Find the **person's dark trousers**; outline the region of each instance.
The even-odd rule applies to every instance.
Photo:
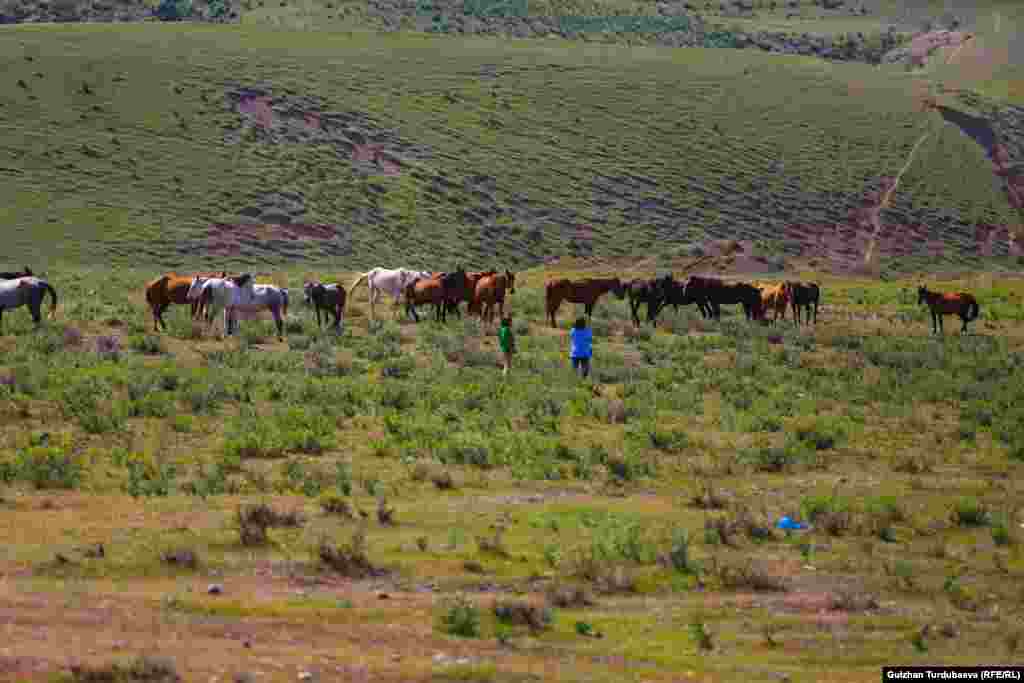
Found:
[[[572,358],[572,363],[573,369],[579,372],[583,378],[588,377],[590,370],[590,357],[583,357],[581,358]]]

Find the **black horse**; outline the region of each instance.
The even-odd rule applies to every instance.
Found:
[[[678,281],[670,274],[658,280],[660,291],[659,305],[653,314],[655,320],[662,309],[671,304],[677,313],[679,307],[692,304],[696,304],[701,313],[702,317],[706,319],[712,316],[713,310],[708,300],[694,297],[695,292],[687,294],[684,282]]]
[[[818,309],[820,298],[820,288],[818,284],[813,282],[804,283],[794,282],[789,282],[791,294],[791,306],[796,324],[800,326],[800,307],[805,310],[804,321],[810,323],[811,321],[811,309],[813,304],[813,323],[816,324]]]
[[[709,306],[714,319],[720,320],[721,312],[721,305],[742,304],[747,320],[756,320],[760,318],[762,306],[760,290],[752,285],[745,283],[726,283],[716,278],[697,276],[691,276],[686,282],[684,289],[684,297],[693,299],[699,302],[704,301]]]
[[[321,315],[321,310],[324,310],[323,321],[328,322],[330,317],[334,318],[333,328],[340,330],[342,323],[347,296],[346,289],[340,284],[330,284],[326,285],[320,282],[305,282],[304,287],[304,300],[306,304],[314,306],[318,325],[318,329],[322,328]]]
[[[631,311],[632,321],[636,327],[640,327],[639,310],[641,305],[646,304],[647,308],[647,321],[654,323],[656,319],[656,315],[661,305],[662,288],[660,279],[635,279],[625,284],[625,288]]]
[[[5,271],[0,273],[0,280],[8,280],[17,279],[23,277],[29,277],[34,276],[33,271],[28,266],[24,266],[23,272]]]

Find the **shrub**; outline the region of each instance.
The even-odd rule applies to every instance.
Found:
[[[124,490],[133,497],[165,497],[169,495],[177,470],[173,463],[159,463],[134,457],[125,463],[128,470],[128,480],[124,485]]]
[[[968,497],[961,499],[954,504],[952,512],[952,518],[955,523],[961,526],[985,526],[989,524],[990,520],[990,514],[988,508],[982,503],[976,499]]]
[[[674,569],[679,572],[688,574],[695,573],[696,567],[690,555],[690,542],[689,533],[684,529],[676,529],[673,534],[672,545],[668,556]]]
[[[467,638],[474,638],[480,636],[480,612],[477,606],[469,599],[461,594],[446,601],[444,613],[440,616],[440,627],[446,634]]]
[[[151,683],[176,683],[183,680],[177,672],[173,660],[161,657],[141,656],[127,664],[117,663],[95,668],[87,666],[72,665],[71,670],[72,681],[78,683],[90,683],[128,681],[143,681]]]
[[[18,480],[29,482],[37,489],[74,489],[80,484],[84,474],[84,468],[80,458],[60,447],[35,446],[19,452],[13,462],[0,462],[0,480],[8,482]]]
[[[523,625],[528,627],[530,631],[536,633],[550,628],[553,621],[553,612],[550,608],[532,604],[528,602],[519,600],[498,600],[494,607],[494,613],[497,619],[506,625]]]
[[[242,544],[248,546],[262,545],[268,542],[268,529],[274,527],[296,527],[301,525],[304,521],[297,512],[285,513],[279,513],[263,503],[246,506],[239,506],[236,516],[236,520]]]
[[[350,543],[344,546],[335,546],[329,543],[326,539],[321,541],[317,548],[317,555],[320,561],[334,571],[346,577],[360,579],[379,575],[381,571],[371,563],[366,553],[367,544],[364,530],[360,528],[354,532]]]
[[[320,498],[319,504],[322,510],[327,514],[338,515],[345,518],[351,519],[354,517],[352,508],[348,502],[344,497],[334,494],[327,494]]]

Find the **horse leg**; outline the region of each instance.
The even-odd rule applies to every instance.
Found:
[[[283,320],[280,308],[276,306],[272,306],[271,310],[278,332],[278,339],[283,341]]]

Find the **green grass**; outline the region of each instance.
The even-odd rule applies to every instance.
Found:
[[[689,246],[714,237],[763,241],[780,254],[797,252],[778,233],[789,222],[830,225],[879,174],[896,172],[922,131],[933,131],[898,191],[894,208],[927,223],[951,251],[941,266],[978,264],[971,226],[976,220],[1005,225],[1012,216],[980,150],[957,130],[917,112],[908,76],[857,64],[838,64],[745,51],[641,48],[548,42],[311,31],[302,33],[233,26],[141,25],[6,26],[0,56],[11,65],[0,101],[4,220],[11,233],[4,256],[13,262],[54,259],[77,262],[151,263],[180,268],[206,263],[255,266],[296,259],[350,269],[401,263],[441,269],[454,265],[531,264],[547,257],[572,254],[612,257],[646,253],[655,242],[661,255],[685,255]],[[231,143],[234,129],[253,125],[229,106],[225,91],[238,86],[268,86],[274,94],[316,99],[321,112],[365,112],[364,131],[397,130],[403,174],[362,178],[354,171],[346,148],[324,143],[269,144],[250,131]],[[305,214],[295,220],[341,226],[341,242],[287,239],[279,228],[252,231],[229,253],[206,235],[211,224],[240,222],[239,212],[274,191],[295,191],[304,197]],[[472,77],[496,61],[503,65],[498,79]],[[575,241],[579,223],[595,227],[588,243]],[[952,211],[954,222],[930,218],[937,209]],[[644,201],[660,198],[667,208],[638,208]]]
[[[277,342],[263,321],[241,323],[267,340],[259,344],[194,335],[184,307],[172,308],[159,355],[125,344],[117,359],[96,354],[99,335],[141,336],[148,322],[132,291],[148,274],[126,269],[104,272],[110,295],[87,296],[98,271],[67,265],[60,268],[61,316],[36,332],[23,310],[8,313],[0,343],[0,498],[10,521],[2,535],[4,572],[11,572],[11,607],[27,618],[61,606],[69,639],[96,608],[124,605],[123,622],[142,635],[155,623],[180,634],[214,622],[244,630],[269,658],[300,667],[329,635],[331,652],[358,651],[376,678],[408,681],[439,652],[470,654],[499,681],[563,661],[555,680],[672,680],[687,670],[711,680],[836,677],[867,681],[887,660],[973,663],[969,651],[1002,652],[1011,612],[1020,605],[1019,511],[1006,505],[1019,495],[1021,400],[1021,282],[1015,279],[938,282],[936,287],[974,290],[983,306],[1002,301],[1003,315],[976,321],[970,336],[931,337],[926,316],[906,292],[916,282],[822,279],[826,307],[815,330],[749,328],[728,310],[721,325],[704,323],[694,311],[666,312],[670,326],[640,337],[629,331],[627,304],[610,298],[597,307],[594,381],[580,383],[565,366],[565,311],[556,332],[545,326],[538,305],[543,280],[569,270],[524,270],[515,296],[520,354],[508,381],[497,370],[492,334],[473,323],[391,322],[371,333],[360,295],[340,336],[320,333],[300,305],[291,316],[288,342]],[[493,618],[493,597],[479,586],[542,605],[552,583],[586,586],[597,605],[559,605],[546,629],[513,628]],[[367,560],[388,574],[365,582],[333,577],[317,556],[322,540],[342,547],[364,528]],[[243,545],[235,520],[239,504],[256,502],[300,513],[297,526],[272,525],[261,545]],[[236,665],[231,644],[207,633],[202,655],[171,645],[161,652],[196,677]],[[914,635],[928,622],[955,624],[956,637],[928,636],[927,655],[916,654]],[[146,650],[142,640],[126,634],[127,649],[97,645],[95,664]],[[788,535],[772,528],[780,515],[803,515],[815,529]],[[185,547],[198,554],[199,570],[169,565],[160,556]],[[622,657],[633,669],[604,677],[591,657]],[[750,457],[768,448],[787,455],[776,468]],[[277,276],[292,288],[314,273],[290,269]],[[11,646],[34,653],[30,632],[14,631]],[[290,648],[280,629],[311,639],[307,649]],[[377,520],[379,497],[394,511],[392,526]],[[623,401],[625,422],[608,418],[610,401]],[[695,613],[710,641],[690,638]],[[355,624],[373,644],[345,640]],[[212,581],[224,583],[224,596],[203,593]],[[442,491],[433,481],[440,472],[455,483]],[[410,632],[428,644],[422,652],[408,645]],[[403,373],[385,377],[384,366],[405,363]],[[708,483],[718,503],[702,510]],[[472,602],[459,607],[445,601],[461,593]],[[85,553],[99,542],[106,547],[102,558]],[[299,578],[330,580],[315,590]],[[878,311],[877,322],[848,317]],[[307,365],[311,350],[328,360]]]

